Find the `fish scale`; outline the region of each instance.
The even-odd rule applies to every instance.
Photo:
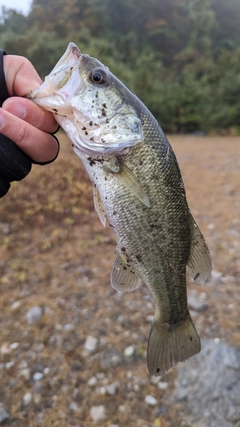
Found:
[[[70,43],[65,53],[41,86],[29,94],[29,98],[47,110],[57,113],[56,119],[69,136],[74,150],[81,160],[93,184],[94,204],[102,223],[106,225],[107,218],[113,229],[117,240],[116,256],[110,277],[111,285],[119,292],[133,291],[143,282],[147,285],[153,298],[156,310],[148,341],[147,363],[150,375],[159,375],[169,369],[173,364],[186,359],[200,351],[200,340],[190,315],[187,304],[186,275],[186,264],[197,284],[204,283],[209,277],[211,269],[211,261],[208,249],[203,237],[190,212],[180,171],[174,152],[158,123],[143,103],[130,91],[99,61],[81,53],[74,43]]]

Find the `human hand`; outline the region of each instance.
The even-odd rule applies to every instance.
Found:
[[[50,134],[57,130],[58,126],[52,114],[45,111],[28,99],[24,98],[30,91],[36,88],[41,84],[41,80],[33,66],[26,58],[13,55],[0,56],[0,107],[2,103],[0,110],[0,198],[6,193],[10,186],[10,182],[16,180],[21,180],[30,172],[32,163],[43,164],[49,163],[57,157],[59,149],[58,139]]]
[[[42,81],[31,63],[24,57],[12,55],[5,55],[3,60],[6,83],[10,97],[4,102],[0,111],[0,132],[9,138],[23,151],[32,159],[36,162],[46,162],[50,161],[56,157],[59,149],[56,139],[50,134],[56,131],[58,127],[53,115],[35,104],[31,101],[23,97],[27,95],[30,91],[38,87]]]

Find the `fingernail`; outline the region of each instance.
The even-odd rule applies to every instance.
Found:
[[[18,117],[23,119],[24,118],[26,114],[26,110],[24,106],[21,103],[17,102],[13,101],[15,102],[10,102],[7,104],[6,105],[6,110],[12,114]]]

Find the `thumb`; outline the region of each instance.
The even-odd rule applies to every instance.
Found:
[[[28,59],[24,57],[15,55],[4,55],[4,70],[7,88],[10,96],[16,95],[24,97],[32,90],[39,87],[42,81],[36,70]]]

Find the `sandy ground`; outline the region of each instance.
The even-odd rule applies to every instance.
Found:
[[[151,298],[145,286],[131,293],[119,295],[109,285],[109,277],[115,252],[115,243],[111,228],[103,228],[93,208],[91,185],[77,157],[73,154],[65,136],[61,135],[61,154],[55,163],[46,167],[34,166],[32,173],[22,182],[14,184],[10,192],[0,202],[0,265],[1,271],[0,328],[0,403],[9,416],[4,425],[15,426],[78,426],[161,427],[186,425],[173,396],[175,368],[156,381],[149,377],[146,365],[146,349],[151,320],[154,310]],[[233,345],[240,345],[239,315],[240,311],[240,218],[240,138],[214,137],[180,137],[170,136],[170,140],[177,156],[184,180],[190,208],[208,243],[213,261],[213,278],[209,284],[199,287],[188,276],[188,291],[195,299],[206,302],[204,310],[193,310],[194,321],[201,337],[220,338]],[[35,306],[41,307],[42,315],[38,322],[31,324],[27,317],[28,310]],[[92,408],[96,406],[104,406],[104,414],[101,421],[94,422]],[[91,353],[85,349],[86,338],[90,336],[97,338],[94,349]],[[155,398],[155,403],[152,407],[145,400],[147,394]]]

